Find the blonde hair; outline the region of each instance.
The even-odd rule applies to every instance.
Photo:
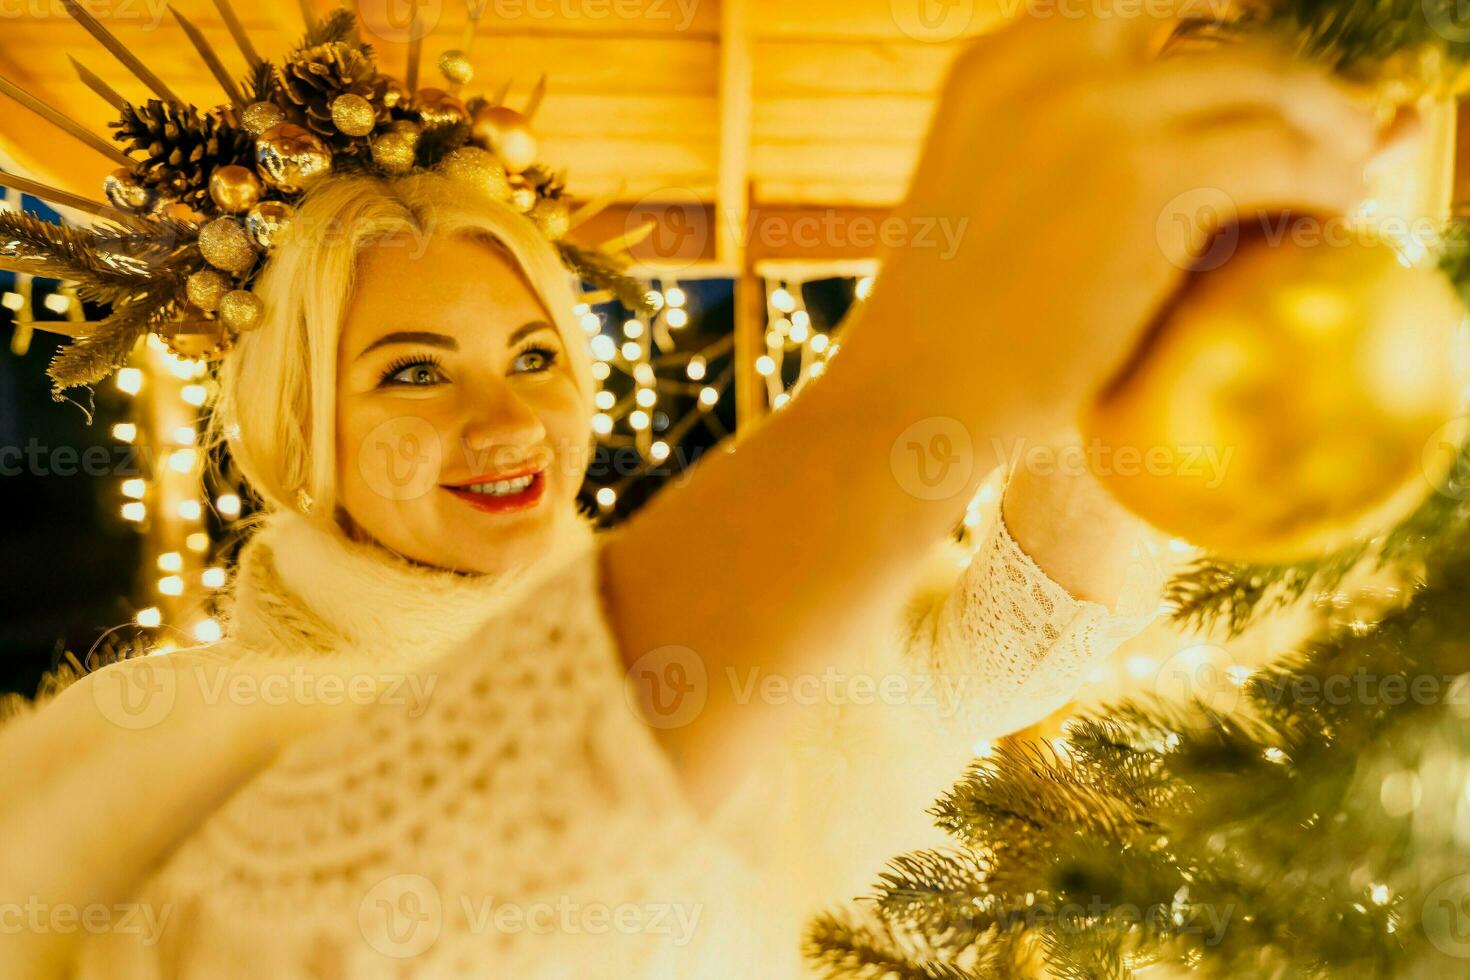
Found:
[[[587,344],[574,312],[575,282],[553,246],[527,217],[500,202],[440,175],[423,172],[392,179],[355,175],[328,178],[311,187],[298,206],[287,238],[276,247],[254,288],[265,305],[261,326],[241,335],[222,365],[220,395],[211,419],[212,441],[225,440],[241,473],[271,509],[308,509],[313,516],[331,517],[336,511],[336,368],[342,323],[356,280],[361,250],[384,237],[396,235],[461,237],[498,246],[519,267],[561,335],[571,368],[582,389],[590,417],[593,381]]]

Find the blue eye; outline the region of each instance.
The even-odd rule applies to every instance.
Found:
[[[430,386],[445,381],[439,360],[431,357],[415,356],[396,361],[386,369],[380,379],[379,386]]]
[[[529,346],[518,353],[513,363],[513,373],[535,373],[547,370],[556,362],[557,352],[549,348],[540,346]]]

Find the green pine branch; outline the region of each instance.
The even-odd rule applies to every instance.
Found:
[[[964,969],[951,964],[913,956],[906,950],[904,941],[884,920],[858,921],[852,913],[837,911],[818,916],[809,923],[803,938],[803,952],[809,963],[824,977],[834,980],[845,978],[852,980],[1005,980],[1013,975],[1001,971],[993,954],[983,959],[972,969]]]

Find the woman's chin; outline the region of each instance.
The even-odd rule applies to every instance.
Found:
[[[467,508],[442,525],[439,551],[450,559],[446,566],[487,574],[499,573],[529,564],[548,552],[555,537],[555,513],[545,500],[532,510],[506,514],[477,512]]]

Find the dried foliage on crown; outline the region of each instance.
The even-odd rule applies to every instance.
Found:
[[[643,285],[626,274],[628,249],[643,234],[633,233],[595,247],[574,245],[565,236],[600,207],[593,202],[571,212],[562,176],[539,163],[531,121],[544,93],[544,78],[521,111],[504,105],[509,83],[492,97],[459,98],[454,92],[473,75],[464,51],[446,51],[437,64],[448,86],[413,90],[378,70],[371,46],[360,41],[356,16],[343,8],[310,25],[301,42],[276,65],[257,56],[225,0],[215,1],[252,71],[237,84],[198,30],[175,11],[174,15],[229,99],[207,110],[184,102],[74,0],[63,0],[68,12],[160,98],[133,105],[73,59],[81,79],[119,111],[112,135],[122,151],[1,77],[0,91],[122,164],[105,179],[106,204],[0,172],[0,184],[100,218],[93,227],[59,226],[16,211],[0,212],[0,269],[75,282],[80,298],[111,307],[104,320],[56,325],[75,337],[47,367],[58,400],[66,388],[96,384],[125,363],[139,338],[154,332],[177,354],[192,358],[217,358],[261,319],[263,305],[250,287],[272,249],[290,229],[295,205],[312,182],[332,173],[356,172],[390,177],[427,169],[472,185],[524,213],[556,246],[566,266],[600,291],[592,300],[613,296],[632,309],[646,303]],[[409,79],[417,76],[418,44],[411,45]]]

